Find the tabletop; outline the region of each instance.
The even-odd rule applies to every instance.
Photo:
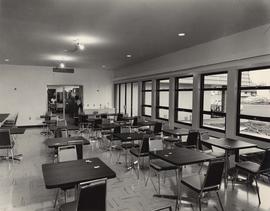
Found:
[[[43,176],[45,185],[48,189],[61,187],[66,186],[72,186],[82,182],[84,182],[104,178],[110,179],[116,177],[116,173],[111,169],[102,161],[98,158],[90,158],[88,159],[78,160],[62,162],[57,163],[43,164],[42,167]]]
[[[115,133],[112,135],[117,138],[124,142],[138,140],[142,140],[142,139],[151,137],[153,135],[142,133]]]
[[[105,130],[109,130],[119,126],[119,124],[113,123],[107,123],[103,124],[98,124],[98,128]]]
[[[226,150],[234,150],[245,149],[255,147],[257,147],[257,145],[252,143],[247,142],[233,139],[225,138],[218,138],[220,139],[216,139],[200,140],[203,142],[219,148]]]
[[[154,121],[140,121],[136,123],[138,124],[136,125],[141,126],[153,126],[157,123]]]
[[[6,113],[4,114],[0,114],[0,128],[1,126],[5,121],[7,119],[9,115],[10,114]]]
[[[177,146],[177,148],[169,150],[167,149],[158,151],[154,151],[150,152],[151,156],[152,154],[153,156],[166,161],[174,165],[179,166],[187,165],[204,162],[209,161],[213,159],[215,159],[215,157],[208,155],[199,151],[189,149],[185,148],[178,148]]]
[[[71,144],[80,144],[87,145],[91,143],[88,140],[81,136],[73,136],[75,137],[63,138],[64,137],[60,138],[49,138],[45,140],[45,143],[49,148],[54,147],[65,146]]]
[[[21,128],[14,127],[10,128],[10,134],[14,135],[13,134],[15,135],[16,134],[24,134],[26,129],[25,128]]]
[[[172,135],[177,136],[185,136],[189,134],[189,130],[187,129],[179,128],[177,129],[162,129],[162,132]]]

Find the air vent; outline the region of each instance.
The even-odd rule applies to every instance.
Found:
[[[55,67],[57,68],[53,68],[53,72],[66,73],[74,73],[74,69],[72,68],[59,68]]]

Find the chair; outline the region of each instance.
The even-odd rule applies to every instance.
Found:
[[[120,113],[118,114],[117,115],[116,121],[123,121],[123,114]]]
[[[206,175],[199,174],[199,175],[190,176],[182,179],[181,183],[189,188],[199,194],[198,196],[199,210],[201,211],[201,198],[203,194],[203,193],[208,192],[215,191],[217,195],[218,199],[220,205],[222,210],[224,211],[219,195],[218,191],[219,191],[221,185],[224,166],[224,162],[223,158],[218,160],[213,160],[209,163]]]
[[[130,150],[130,154],[138,159],[137,160],[136,162],[133,162],[133,158],[131,163],[139,165],[138,166],[138,172],[137,176],[139,180],[140,163],[140,158],[141,158],[145,158],[145,157],[149,156],[149,143],[148,138],[144,138],[142,141],[141,139],[139,143],[139,147],[132,147]],[[144,159],[143,159],[143,163],[144,161]]]
[[[246,172],[248,175],[248,179],[250,175],[255,180],[256,186],[257,195],[258,195],[259,204],[261,204],[261,202],[258,185],[257,180],[260,175],[270,172],[270,150],[266,150],[264,154],[264,157],[261,163],[261,164],[249,161],[244,161],[237,163],[236,164],[236,173],[235,180],[238,176],[238,170],[240,170]]]
[[[187,141],[185,142],[179,142],[175,143],[175,146],[179,147],[194,148],[198,148],[199,139],[200,137],[200,133],[197,131],[189,131],[189,133],[187,137]]]
[[[13,163],[14,161],[14,151],[13,151],[15,143],[14,142],[14,141],[11,136],[10,133],[9,129],[0,129],[0,149],[5,149],[7,150],[7,154],[6,158],[11,159],[12,159]],[[11,156],[10,158],[9,154],[10,152]]]
[[[203,151],[205,153],[209,155],[213,156],[217,158],[224,158],[225,156],[225,152],[220,152],[214,151],[212,145],[204,143],[204,142],[201,141],[204,140],[208,140],[210,138],[208,133],[206,132],[202,132],[201,134],[200,132],[199,143],[199,149]]]
[[[106,178],[104,178],[99,180],[84,182],[85,183],[80,183],[78,189],[78,196],[75,198],[78,199],[72,202],[66,203],[60,206],[60,211],[86,211],[90,210],[95,211],[106,211],[106,185],[107,181]]]
[[[153,133],[155,135],[160,135],[162,130],[162,123],[158,122],[157,121],[154,125],[154,127],[152,130],[150,126],[150,128],[145,128],[143,127],[138,129],[141,131],[149,134]]]
[[[68,146],[64,146],[58,147],[58,162],[64,162],[69,161],[76,160],[78,159],[77,154],[76,146],[74,145],[66,145]],[[64,186],[60,188],[60,189],[64,191],[65,199],[65,203],[66,201],[66,192],[69,188],[70,189],[74,188],[74,186]],[[59,189],[58,189],[55,200],[54,207],[56,207],[56,205],[59,193],[60,192]]]
[[[60,137],[68,137],[68,136],[67,121],[64,119],[58,119],[57,122],[56,127],[61,129],[61,132],[62,136]]]
[[[151,170],[153,170],[157,173],[158,179],[158,192],[153,182],[152,183],[155,189],[160,196],[160,173],[166,171],[173,170],[177,171],[177,167],[161,159],[156,158],[150,155],[149,158],[149,167],[150,167],[149,171],[149,175],[147,179],[146,180],[145,186],[147,185],[149,178],[152,181],[150,177],[151,174]],[[149,139],[149,151],[152,152],[163,150],[164,147],[163,142],[161,138],[157,139]]]

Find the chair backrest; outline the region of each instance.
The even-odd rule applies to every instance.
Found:
[[[98,128],[98,125],[102,124],[102,119],[95,119],[94,124],[94,128]]]
[[[113,133],[121,133],[121,126],[118,126],[113,129]]]
[[[224,166],[224,160],[220,159],[218,160],[214,160],[209,163],[208,169],[205,177],[203,189],[206,190],[212,189],[216,189],[216,190],[220,188],[220,186],[222,179],[223,172]]]
[[[119,113],[118,115],[117,113],[117,121],[122,121],[123,119],[123,114]]]
[[[200,132],[199,141],[199,149],[201,150],[205,150],[209,149],[211,150],[213,149],[211,144],[204,143],[200,142],[204,140],[209,140],[210,136],[209,136],[208,132]]]
[[[60,127],[66,127],[67,125],[67,123],[65,119],[58,119],[57,122],[57,126]]]
[[[264,154],[264,157],[262,162],[260,166],[260,171],[270,171],[270,150],[266,150]]]
[[[129,133],[130,131],[130,127],[121,127],[121,133]]]
[[[191,145],[189,146],[193,145],[197,146],[199,139],[199,135],[200,135],[198,131],[189,131],[189,133],[187,139],[187,145]]]
[[[78,194],[79,193],[77,204],[77,211],[84,211],[88,210],[99,211],[106,211],[106,178],[103,179],[81,183],[80,182]]]
[[[156,122],[154,126],[154,132],[153,130],[154,134],[157,134],[161,132],[162,128],[162,123],[158,122]]]
[[[104,113],[100,115],[102,119],[107,119],[108,115],[105,113]]]
[[[138,117],[134,117],[133,122],[133,126],[138,126]]]
[[[163,150],[164,147],[162,139],[161,138],[159,139],[149,139],[149,151],[154,151]]]
[[[140,149],[140,153],[148,153],[149,151],[149,138],[143,138],[143,140],[141,140]]]
[[[0,146],[3,147],[11,147],[12,145],[11,140],[10,133],[9,129],[0,129]]]
[[[78,159],[76,148],[76,146],[74,145],[68,145],[66,146],[58,147],[58,161],[60,162],[76,160]]]

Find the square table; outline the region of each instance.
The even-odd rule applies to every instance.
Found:
[[[115,123],[105,123],[103,124],[99,124],[97,125],[99,129],[104,130],[109,130],[114,129],[114,128],[119,126],[119,124]]]
[[[45,185],[47,189],[58,188],[68,186],[74,186],[82,182],[83,182],[105,178],[110,179],[116,177],[116,173],[111,169],[102,161],[98,158],[91,158],[87,159],[70,161],[55,163],[43,164],[42,167],[43,176]]]
[[[182,137],[183,136],[187,136],[189,134],[189,130],[187,129],[182,128],[172,129],[166,128],[168,129],[162,129],[162,133],[163,132],[167,134],[169,134],[173,136],[178,136]]]
[[[156,121],[138,121],[137,124],[137,126],[141,127],[148,126],[154,126],[156,123]]]
[[[88,145],[91,143],[88,140],[81,136],[73,136],[75,137],[61,138],[49,138],[45,140],[45,144],[50,148],[57,148],[62,146],[71,145],[76,145],[77,155],[78,153],[78,159],[82,159],[83,158],[83,154],[82,145]]]
[[[116,133],[112,134],[115,135],[113,136],[121,140],[121,142],[128,142],[138,140],[143,140],[143,139],[152,137],[154,135],[142,133],[137,133],[133,132],[135,133]]]
[[[177,195],[176,200],[177,198],[176,205],[176,209],[178,209],[181,203],[181,189],[182,171],[182,167],[186,165],[194,164],[204,162],[211,161],[209,160],[215,159],[214,157],[198,151],[185,148],[181,148],[177,147],[177,148],[169,150],[168,149],[150,152],[150,155],[156,157],[174,165],[177,166],[177,176],[176,174],[177,180]],[[171,197],[165,196],[155,195],[155,196],[173,198],[170,196]]]
[[[250,148],[257,147],[257,145],[252,143],[247,142],[233,139],[225,138],[218,138],[220,139],[216,139],[200,140],[204,143],[210,144],[211,145],[225,150],[225,160],[226,158],[225,167],[225,188],[227,188],[228,180],[229,161],[229,153],[234,153],[235,155],[235,161],[238,162],[239,160],[239,150],[241,149],[245,149]]]

